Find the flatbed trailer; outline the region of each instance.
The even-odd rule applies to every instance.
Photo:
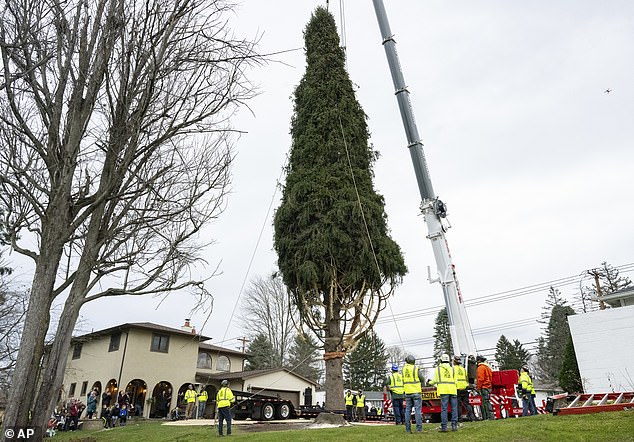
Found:
[[[270,421],[274,419],[283,420],[298,417],[299,414],[291,400],[279,398],[275,396],[272,396],[240,391],[233,391],[236,401],[233,412],[235,420],[244,420],[249,419],[261,421]]]

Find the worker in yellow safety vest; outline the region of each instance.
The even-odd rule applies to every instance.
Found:
[[[195,406],[195,402],[196,400],[197,394],[192,384],[189,384],[188,388],[185,393],[184,398],[186,403],[186,407],[185,414],[186,419],[191,419],[193,410]]]
[[[204,385],[202,386],[202,390],[198,395],[198,419],[202,419],[204,416],[205,409],[206,407],[206,403],[208,399],[208,394],[206,390]]]
[[[365,422],[366,417],[365,406],[365,401],[366,397],[362,390],[357,395],[357,401],[356,405],[357,411],[357,418],[359,422]]]
[[[233,393],[229,387],[229,383],[226,379],[221,382],[221,387],[216,396],[218,419],[218,427],[219,435],[223,437],[223,421],[226,421],[227,425],[227,435],[231,435],[231,410],[230,412],[231,405],[235,403],[235,398]]]
[[[522,396],[522,403],[523,409],[522,416],[535,415],[537,414],[537,412],[534,400],[535,394],[534,386],[527,367],[525,366],[520,368],[520,375],[518,383],[519,389],[518,393]]]
[[[394,363],[391,368],[392,372],[385,380],[383,394],[387,394],[388,388],[390,393],[392,402],[393,412],[395,420],[395,424],[398,425],[403,424],[405,419],[404,414],[403,402],[405,395],[404,388],[403,377],[399,370],[398,364]]]
[[[448,431],[447,427],[448,421],[448,406],[451,401],[452,427],[452,431],[457,431],[458,417],[457,389],[455,377],[455,369],[450,363],[450,358],[448,354],[442,354],[439,365],[434,369],[434,375],[431,384],[436,386],[437,392],[441,399],[441,424],[440,431],[444,432]]]
[[[411,414],[412,408],[414,408],[416,427],[416,432],[422,432],[422,398],[421,379],[423,379],[424,373],[419,367],[415,365],[415,357],[409,354],[406,358],[406,363],[402,370],[404,391],[406,404],[405,417],[405,425],[407,433],[411,433]]]
[[[454,355],[454,367],[458,401],[458,421],[461,422],[461,410],[463,406],[467,413],[467,419],[470,421],[475,421],[475,415],[472,407],[469,402],[469,394],[468,387],[469,387],[467,371],[462,365],[462,357],[458,355]]]
[[[354,397],[350,390],[347,390],[345,395],[346,415],[348,422],[352,422],[353,420]]]

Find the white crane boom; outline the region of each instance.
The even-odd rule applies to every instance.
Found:
[[[448,224],[442,222],[446,215],[445,205],[437,197],[434,192],[413,113],[409,93],[406,87],[384,5],[382,0],[373,0],[374,6],[383,40],[385,50],[405,131],[419,189],[422,200],[421,208],[428,230],[427,238],[431,241],[437,267],[437,278],[432,279],[430,274],[430,282],[441,282],[449,323],[450,331],[455,354],[473,354],[476,350],[475,344],[456,276],[445,234]]]

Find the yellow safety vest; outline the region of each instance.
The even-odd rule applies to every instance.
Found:
[[[418,372],[419,368],[412,364],[406,364],[403,369],[403,378],[404,390],[405,394],[413,394],[422,392],[420,380]]]
[[[361,396],[357,396],[357,407],[361,408],[365,406],[365,400],[366,396],[364,395],[359,395]]]
[[[454,365],[455,381],[457,390],[466,390],[468,386],[467,374],[465,368],[460,365]]]
[[[229,407],[235,400],[233,393],[230,388],[226,387],[222,387],[218,392],[216,398],[217,408]]]
[[[194,390],[190,390],[188,389],[185,394],[186,403],[195,402],[197,394],[196,393]]]
[[[404,394],[404,389],[403,376],[399,373],[392,373],[389,378],[390,380],[390,384],[389,382],[390,389],[393,393],[401,395]]]
[[[522,373],[521,373],[519,378],[519,382],[524,390],[528,393],[535,394],[535,392],[532,380],[529,375],[528,373],[524,372]]]
[[[452,395],[456,395],[457,393],[456,383],[455,379],[454,368],[447,363],[441,363],[434,371],[434,378],[432,382],[433,385],[436,385],[438,395],[448,394]]]
[[[346,406],[351,406],[353,405],[353,401],[354,395],[350,394],[345,396],[345,402]]]
[[[208,398],[208,394],[206,390],[203,390],[199,395],[199,402],[206,402]]]

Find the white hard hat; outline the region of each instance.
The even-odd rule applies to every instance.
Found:
[[[448,363],[450,362],[450,358],[448,354],[444,353],[443,355],[442,353],[440,360],[444,363]]]

